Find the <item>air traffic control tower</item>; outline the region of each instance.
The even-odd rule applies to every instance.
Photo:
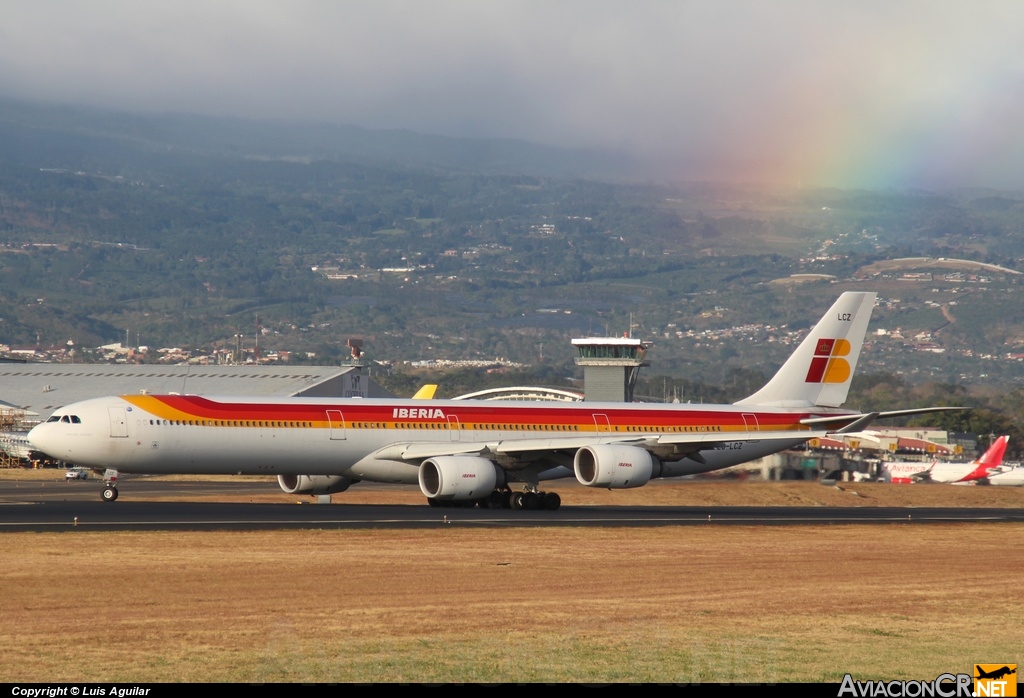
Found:
[[[651,365],[645,360],[647,348],[651,345],[640,340],[628,337],[574,338],[571,343],[578,349],[579,354],[575,360],[576,365],[584,367],[585,401],[632,402],[635,384],[641,367]]]

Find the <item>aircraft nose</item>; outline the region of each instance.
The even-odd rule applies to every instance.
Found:
[[[51,457],[58,458],[61,456],[54,452],[56,445],[53,432],[52,425],[43,423],[31,429],[27,435],[27,438],[33,450],[43,453]]]

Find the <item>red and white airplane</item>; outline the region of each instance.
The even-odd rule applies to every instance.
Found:
[[[1024,466],[1017,466],[1006,469],[990,474],[986,479],[988,484],[1000,486],[1024,486]]]
[[[1001,465],[1009,437],[1005,435],[999,437],[981,457],[968,463],[941,463],[934,461],[930,464],[918,462],[894,462],[881,464],[880,479],[887,482],[898,483],[931,482],[951,484],[973,482],[986,478]]]
[[[103,500],[117,499],[116,473],[275,474],[284,492],[316,495],[342,492],[356,482],[417,483],[430,504],[559,508],[559,495],[538,490],[541,481],[574,476],[584,485],[611,489],[641,487],[651,479],[707,472],[763,457],[833,431],[859,431],[878,418],[934,411],[929,409],[860,413],[839,409],[846,399],[875,299],[875,293],[843,293],[776,374],[760,391],[732,405],[581,403],[577,404],[314,398],[255,399],[248,397],[213,398],[194,395],[128,395],[89,400],[60,408],[28,434],[33,447],[51,457],[106,472]]]

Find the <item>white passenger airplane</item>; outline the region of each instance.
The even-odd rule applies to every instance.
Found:
[[[117,499],[116,473],[275,474],[285,493],[328,494],[343,491],[360,480],[389,483],[417,483],[432,506],[446,504],[558,509],[559,495],[539,492],[538,482],[575,475],[583,485],[613,489],[640,487],[653,478],[679,476],[724,468],[789,448],[832,431],[858,431],[878,418],[935,411],[930,409],[859,413],[838,409],[846,399],[876,294],[848,292],[840,297],[771,380],[760,391],[732,405],[581,403],[576,404],[358,399],[290,398],[267,400],[239,397],[217,399],[190,395],[130,395],[95,399],[62,407],[28,434],[34,448],[56,459],[107,471],[103,500]],[[525,491],[511,491],[518,482]]]
[[[1024,466],[1018,466],[990,474],[986,479],[988,484],[1002,486],[1024,486]]]
[[[939,483],[954,484],[978,481],[987,477],[1001,465],[1008,442],[1009,436],[1005,435],[995,440],[986,452],[980,457],[968,463],[941,463],[934,461],[929,464],[920,462],[893,462],[881,464],[881,480],[894,483],[934,482]]]

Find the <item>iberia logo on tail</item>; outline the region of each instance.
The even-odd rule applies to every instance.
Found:
[[[851,350],[851,343],[845,339],[829,339],[823,338],[818,340],[805,382],[810,383],[844,383],[851,377],[851,368],[849,362],[844,357],[848,356]]]

